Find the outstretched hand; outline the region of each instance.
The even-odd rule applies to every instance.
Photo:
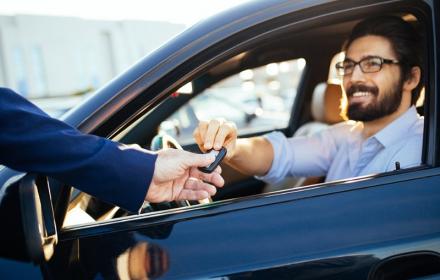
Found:
[[[149,187],[145,200],[155,203],[159,202],[181,200],[200,200],[208,198],[212,196],[216,193],[216,187],[223,187],[224,181],[220,174],[221,172],[220,166],[210,174],[203,173],[196,168],[206,166],[214,161],[215,156],[207,154],[197,154],[181,150],[173,149],[165,149],[159,151],[155,165],[155,169],[152,181]]]
[[[224,146],[227,150],[226,159],[231,159],[235,153],[237,137],[237,130],[236,125],[232,122],[224,120],[219,118],[208,121],[200,121],[197,128],[193,131],[193,136],[200,149],[205,152],[211,149],[219,150]]]

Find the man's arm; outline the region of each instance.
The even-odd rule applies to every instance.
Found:
[[[270,169],[273,160],[274,154],[273,149],[271,144],[268,140],[263,137],[254,137],[250,138],[237,139],[236,148],[233,156],[224,161],[241,172],[245,174],[258,176],[262,176],[266,174]]]
[[[135,212],[141,207],[152,179],[157,155],[135,146],[125,146],[107,139],[91,135],[84,134],[63,122],[52,118],[28,101],[9,89],[0,88],[0,163],[19,171],[41,173],[61,181],[108,202],[118,205],[128,210]]]
[[[201,173],[197,168],[211,164],[216,157],[209,155],[201,155],[179,150],[168,149],[153,153],[143,149],[136,145],[127,146],[107,139],[85,134],[66,124],[50,117],[34,105],[11,90],[0,88],[0,155],[0,163],[20,171],[41,173],[57,179],[103,200],[117,205],[133,212],[138,211],[145,199],[151,202],[159,202],[177,200],[201,200],[216,194],[216,187],[221,187],[225,183],[220,175],[220,167],[210,174]]]
[[[235,124],[224,120],[218,119],[207,122],[202,121],[194,132],[194,137],[201,150],[206,151],[213,148],[219,150],[223,145],[228,151],[225,161],[230,165],[240,171],[246,174],[259,176],[262,180],[272,183],[277,183],[287,176],[323,176],[327,173],[338,149],[338,144],[348,137],[352,125],[346,124],[336,125],[321,132],[308,137],[294,137],[288,138],[279,132],[275,132],[268,134],[263,137],[257,137],[237,139],[237,130]]]

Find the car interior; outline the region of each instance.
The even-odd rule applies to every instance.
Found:
[[[295,32],[274,33],[270,38],[263,41],[257,41],[244,47],[238,48],[219,62],[199,72],[172,91],[168,92],[168,97],[152,110],[140,116],[113,136],[114,140],[129,144],[136,143],[147,149],[152,149],[152,143],[157,135],[168,135],[177,140],[185,150],[200,152],[190,137],[197,122],[205,116],[222,116],[227,119],[231,114],[228,107],[238,108],[237,119],[244,121],[239,129],[239,138],[260,135],[276,130],[288,136],[307,136],[322,130],[331,125],[345,120],[340,115],[342,92],[339,79],[333,71],[335,62],[342,60],[341,46],[353,27],[362,17],[353,15],[343,20],[337,19],[330,24],[316,23]],[[222,169],[226,184],[211,200],[216,201],[240,198],[293,188],[301,188],[322,183],[324,178],[290,178],[277,185],[269,185],[253,177],[244,175],[223,164]],[[124,217],[132,214],[73,189],[63,227]],[[193,201],[156,204],[147,204],[143,209],[143,213],[199,204],[204,202]],[[418,20],[415,15],[405,12],[393,13],[414,24],[423,35],[426,29],[422,20]],[[419,113],[425,113],[423,95],[418,103]],[[210,108],[204,108],[204,104],[210,104]],[[244,91],[249,95],[240,97]],[[224,109],[212,108],[217,105]],[[206,101],[201,103],[198,99]]]

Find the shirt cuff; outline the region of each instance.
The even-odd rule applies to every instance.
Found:
[[[280,162],[287,159],[287,155],[281,156],[283,144],[286,140],[286,136],[280,132],[276,131],[262,136],[267,139],[271,144],[273,149],[274,155],[271,166],[267,174],[262,176],[255,176],[255,178],[259,179],[271,184],[277,184],[283,180],[287,173],[286,169],[281,167],[286,167],[286,163]]]
[[[138,213],[142,206],[153,177],[157,155],[136,145],[125,145],[110,141],[108,141],[107,152],[103,161],[108,163],[109,168],[106,180],[108,185],[104,186],[95,195],[100,198],[109,202],[117,205],[133,213]]]
[[[158,155],[142,148],[137,145],[131,145],[124,148],[124,152],[127,152],[127,156],[133,157],[130,163],[132,163],[131,170],[126,174],[127,178],[127,184],[125,189],[126,195],[122,195],[120,203],[122,207],[134,213],[139,213],[143,207],[148,190],[152,180],[155,168],[155,163]]]

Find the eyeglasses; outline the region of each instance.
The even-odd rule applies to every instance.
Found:
[[[365,73],[370,73],[379,72],[382,68],[383,64],[399,64],[398,60],[391,59],[387,59],[377,56],[368,56],[357,62],[350,59],[346,59],[343,61],[336,63],[335,67],[336,67],[338,75],[343,76],[352,74],[356,65],[359,65],[362,72]]]

